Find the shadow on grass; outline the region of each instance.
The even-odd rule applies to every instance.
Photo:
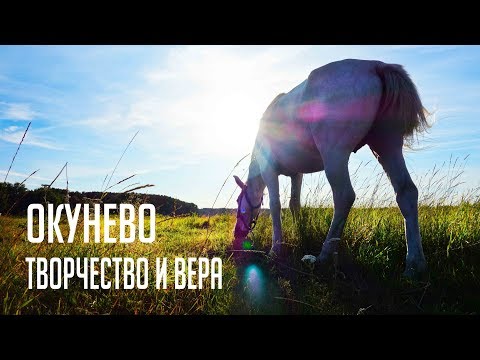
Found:
[[[235,289],[235,299],[232,309],[232,314],[290,314],[294,315],[307,314],[332,315],[418,314],[447,313],[463,313],[467,311],[452,298],[442,296],[442,288],[432,286],[428,272],[420,282],[403,278],[401,263],[389,279],[381,278],[372,270],[357,262],[345,246],[341,246],[337,259],[326,265],[309,268],[300,260],[305,250],[294,247],[287,247],[282,256],[272,259],[262,252],[252,252],[248,251],[235,253],[234,258],[237,270],[238,285]],[[469,307],[474,309],[478,308],[478,302],[473,302]]]

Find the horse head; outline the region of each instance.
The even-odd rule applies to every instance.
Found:
[[[258,217],[263,200],[263,192],[259,194],[253,193],[247,184],[242,182],[238,176],[233,176],[237,184],[241,189],[241,192],[237,199],[238,209],[237,207],[236,224],[234,230],[234,236],[236,241],[243,241],[254,228]]]

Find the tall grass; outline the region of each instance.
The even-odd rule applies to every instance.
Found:
[[[223,269],[223,290],[211,290],[208,284],[201,290],[173,290],[173,258],[195,256],[202,245],[203,219],[195,217],[164,220],[162,216],[156,218],[156,241],[152,244],[142,244],[137,241],[131,244],[84,243],[82,231],[77,232],[73,244],[33,244],[26,241],[26,218],[0,217],[0,298],[3,302],[1,313],[6,314],[174,314],[227,313],[235,279],[235,268],[232,262],[228,262],[228,255],[224,250],[229,242],[227,229],[233,225],[231,220],[224,217],[215,217],[211,219],[211,225],[215,230],[212,240],[215,245],[211,250],[223,253],[226,260]],[[98,290],[83,290],[83,280],[71,281],[68,290],[27,290],[27,266],[24,260],[26,256],[57,257],[145,257],[149,259],[150,267],[150,286],[144,290],[124,290],[120,289]],[[154,276],[155,257],[169,257],[168,290],[156,290]],[[63,234],[68,235],[68,224],[63,220],[60,226]],[[111,227],[111,236],[119,236],[119,227]],[[113,280],[113,273],[107,273],[107,279]],[[120,288],[124,278],[120,277]]]
[[[30,121],[22,137],[16,150],[16,151],[13,156],[10,164],[4,179],[4,182],[6,182],[9,174],[17,155],[30,127],[31,123]]]
[[[450,158],[448,162],[434,168],[415,181],[420,189],[419,212],[420,231],[429,271],[421,283],[413,283],[401,277],[405,262],[406,249],[404,220],[395,202],[388,179],[382,182],[381,175],[373,173],[374,180],[358,185],[354,172],[352,179],[355,188],[370,195],[363,199],[357,195],[357,201],[348,218],[342,238],[341,250],[349,277],[354,278],[347,287],[355,288],[359,281],[366,286],[374,287],[377,295],[384,298],[370,300],[369,312],[443,312],[478,313],[480,308],[480,227],[477,220],[480,216],[479,189],[471,189],[461,192],[458,186],[462,184],[466,157],[462,160]],[[289,210],[282,210],[282,223],[284,239],[290,249],[292,263],[301,269],[300,254],[318,254],[333,217],[331,194],[327,181],[319,180],[315,187],[307,188],[305,203],[299,214],[299,220],[295,222]],[[271,244],[272,229],[270,216],[266,213],[259,217],[254,238],[257,248],[267,250]],[[283,193],[283,203],[288,203],[288,193],[286,188]],[[354,303],[363,297],[348,298]],[[413,293],[417,295],[416,301],[412,300]]]
[[[387,178],[376,164],[368,179],[362,179],[359,172],[372,163],[361,163],[352,173],[352,181],[357,194],[357,201],[349,216],[342,239],[339,260],[329,269],[313,269],[305,266],[299,259],[307,253],[318,253],[333,217],[331,190],[324,176],[319,176],[316,184],[305,184],[303,202],[298,221],[294,221],[288,209],[282,211],[283,231],[287,250],[285,259],[273,261],[263,254],[271,245],[272,232],[271,221],[267,211],[260,216],[252,238],[257,252],[239,254],[231,251],[232,231],[235,221],[235,215],[172,217],[157,216],[154,244],[106,244],[84,243],[82,230],[77,231],[73,244],[32,244],[26,240],[26,218],[0,215],[0,301],[2,314],[305,314],[461,313],[480,313],[480,226],[477,220],[480,216],[479,189],[461,190],[466,159],[452,159],[415,179],[420,191],[419,223],[429,270],[425,278],[415,282],[401,277],[406,251],[403,220]],[[156,289],[152,280],[146,290],[84,290],[81,281],[73,281],[67,290],[28,290],[26,257],[148,257],[152,272],[155,257],[194,257],[199,255],[223,257],[223,289],[177,290],[171,286],[166,290]],[[111,174],[106,176],[102,185],[103,193],[132,179],[135,174],[118,181],[110,186],[113,175],[135,135],[125,149]],[[131,194],[129,201],[137,208],[146,200],[132,191],[149,186],[133,183],[121,190]],[[60,227],[65,236],[69,229],[66,220],[62,219]],[[286,187],[282,194],[284,204],[288,203],[289,192]],[[113,226],[111,232],[119,237],[119,229]],[[83,215],[76,229],[83,229]],[[103,197],[92,201],[101,202]]]

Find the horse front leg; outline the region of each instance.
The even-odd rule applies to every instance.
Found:
[[[262,176],[268,189],[269,197],[270,214],[271,214],[273,228],[272,245],[271,249],[269,253],[270,256],[276,256],[280,255],[282,244],[281,210],[281,205],[279,191],[279,183],[278,174],[273,173],[262,174]]]

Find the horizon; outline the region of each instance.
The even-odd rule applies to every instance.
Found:
[[[52,181],[67,161],[68,169],[69,191],[100,192],[105,177],[110,175],[130,140],[139,131],[119,163],[111,184],[137,173],[135,178],[123,185],[135,182],[156,185],[143,193],[167,196],[195,204],[200,208],[234,208],[238,188],[233,179],[227,181],[215,205],[213,203],[227,176],[238,161],[252,150],[260,118],[268,105],[280,92],[287,92],[307,78],[311,71],[330,62],[346,58],[374,59],[403,65],[416,84],[424,106],[435,113],[433,126],[427,134],[420,137],[417,151],[405,151],[406,162],[414,180],[422,192],[422,180],[435,169],[458,159],[462,183],[456,190],[460,192],[478,188],[480,184],[480,129],[477,125],[477,96],[480,89],[479,46],[171,46],[0,46],[0,176],[4,177],[28,123],[32,123],[6,181],[13,183],[22,181],[34,170],[41,169],[24,184],[30,190]],[[389,183],[366,145],[351,156],[349,166],[357,197],[356,205],[378,184]],[[316,185],[325,183],[325,174],[305,175],[304,197],[316,196],[328,198],[328,190],[320,195],[315,192]],[[245,180],[248,157],[236,169],[235,174]],[[55,181],[55,187],[65,187],[66,179],[64,173]],[[384,197],[391,199],[394,195],[391,186],[385,185]],[[281,176],[281,189],[289,188],[289,179]]]

